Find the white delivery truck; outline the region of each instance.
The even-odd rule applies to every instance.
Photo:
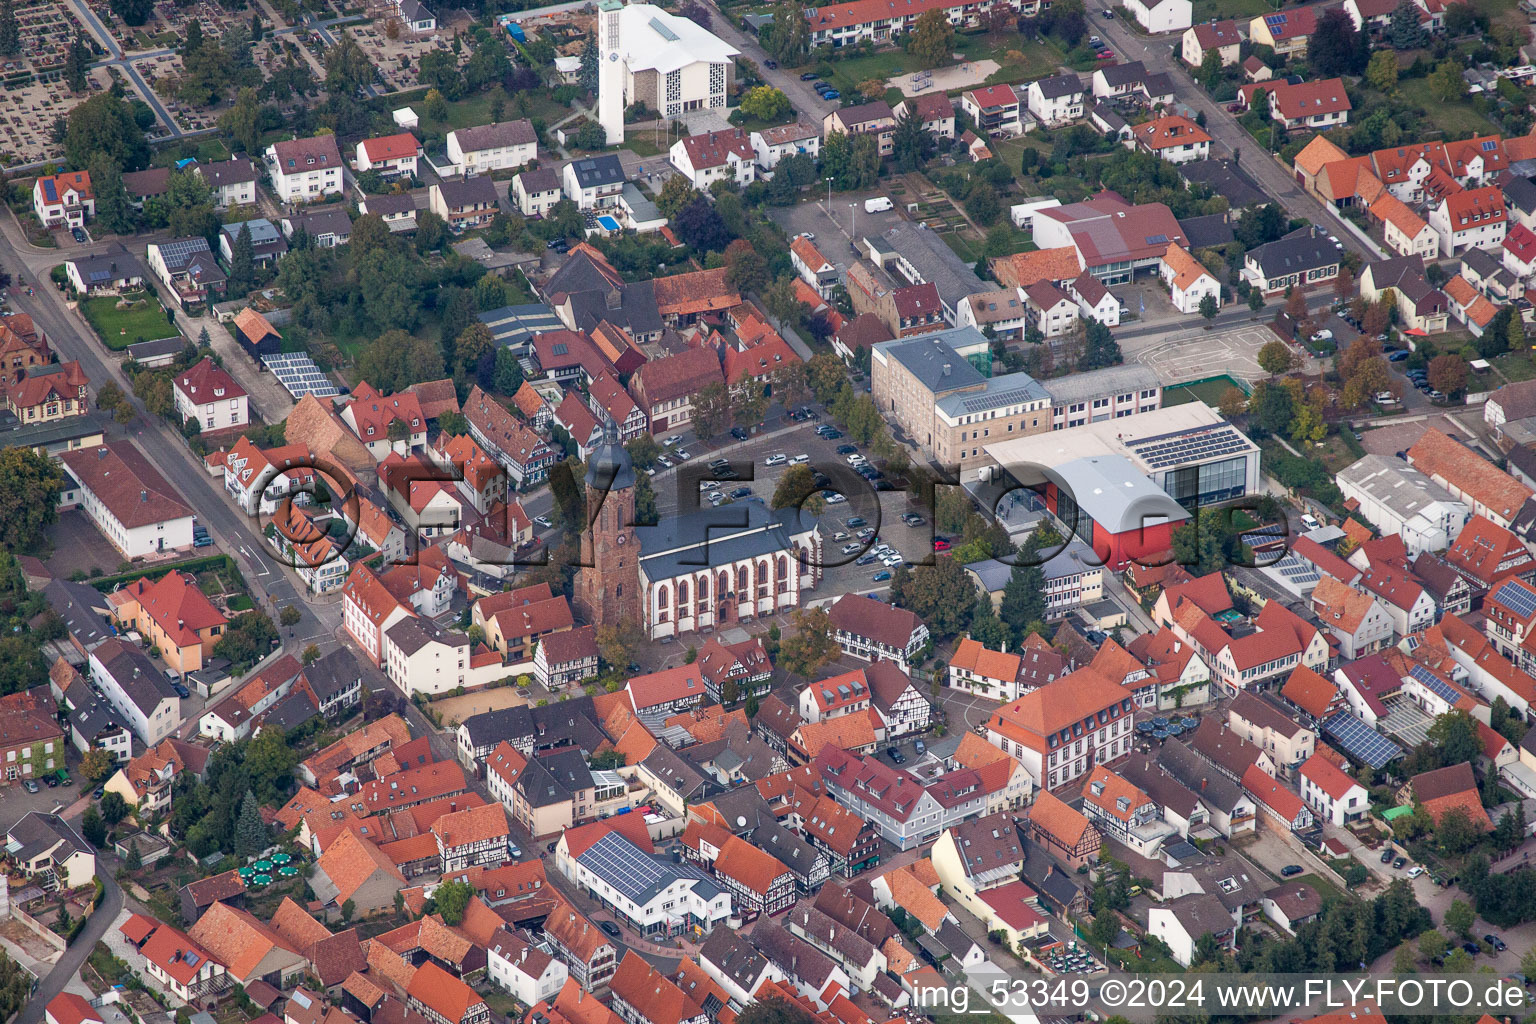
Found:
[[[888,197],[881,196],[865,200],[864,206],[867,213],[887,212],[893,209],[894,205],[893,201]]]

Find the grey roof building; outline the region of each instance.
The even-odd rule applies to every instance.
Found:
[[[46,602],[63,620],[70,638],[82,653],[78,663],[84,661],[84,655],[110,637],[112,633],[105,624],[111,609],[105,595],[88,584],[55,578],[48,583],[43,591]]]
[[[504,307],[478,314],[478,319],[490,329],[498,347],[507,347],[519,354],[525,354],[534,335],[541,332],[561,330],[564,326],[552,308],[548,304],[538,303]]]
[[[580,791],[593,788],[593,776],[583,754],[577,749],[560,751],[531,759],[518,780],[517,785],[530,807],[536,808],[569,803]]]
[[[620,183],[626,180],[622,165],[618,157],[612,153],[579,159],[571,163],[568,168],[573,175],[579,187],[585,189],[601,187]]]
[[[960,301],[969,295],[988,290],[987,286],[938,234],[919,223],[902,222],[889,229],[877,240],[866,240],[872,256],[882,267],[914,284],[931,283],[935,286],[949,322],[954,323]]]
[[[1234,229],[1224,213],[1184,218],[1179,221],[1180,227],[1184,231],[1189,249],[1196,249],[1227,244],[1235,240]]]
[[[1081,373],[1076,373],[1044,382],[1043,388],[1050,398],[1054,407],[1089,402],[1095,399],[1160,388],[1160,377],[1150,368],[1140,364],[1124,364]]]

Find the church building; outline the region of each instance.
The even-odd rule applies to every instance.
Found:
[[[576,609],[587,622],[600,626],[626,620],[641,623],[651,639],[709,628],[720,628],[801,605],[801,593],[820,581],[821,538],[813,523],[801,523],[796,508],[771,511],[756,502],[742,502],[671,517],[654,526],[635,526],[635,470],[627,452],[611,431],[589,460],[585,484],[590,527],[583,536],[584,565],[577,573],[574,590]]]

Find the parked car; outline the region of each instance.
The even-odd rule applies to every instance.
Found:
[[[738,487],[730,492],[730,496],[734,499],[739,499],[749,497],[752,493],[751,487]]]
[[[189,699],[191,695],[190,690],[182,683],[176,681],[171,684],[173,689],[181,699]]]
[[[610,921],[602,921],[600,924],[600,929],[613,938],[619,938],[622,934],[617,925]]]
[[[919,755],[923,755],[926,751],[926,743],[921,739],[914,740],[914,750]]]
[[[817,80],[819,76],[817,72],[805,72],[799,76],[801,81],[808,81],[806,82]]]
[[[691,454],[682,448],[677,448],[673,454],[674,457],[679,460],[687,460],[691,458]]]
[[[58,784],[57,778],[53,774],[48,774],[43,777],[46,785],[50,788],[56,788]]]
[[[823,491],[822,496],[825,502],[830,505],[834,505],[844,503],[847,501],[846,497],[840,493],[835,491]]]
[[[1407,861],[1405,856],[1399,856],[1394,859],[1393,864],[1394,869],[1402,869]]]
[[[1394,853],[1393,849],[1389,844],[1383,851],[1380,857],[1380,863],[1384,864],[1390,864],[1393,859]]]
[[[764,67],[771,70],[777,69],[779,66],[778,61],[771,59],[764,61]]]
[[[93,792],[93,798],[99,800],[104,796],[104,786],[98,785]]]
[[[867,526],[860,529],[855,536],[862,541],[867,541],[874,537],[876,528]]]
[[[1105,61],[1112,60],[1114,56],[1113,52],[1105,51],[1096,55],[1096,59],[1100,61]]]
[[[935,552],[942,552],[950,550],[952,545],[948,540],[940,539],[933,540],[933,548]]]
[[[880,559],[878,556],[872,552],[869,552],[857,559],[855,563],[858,566],[864,566],[872,564]]]
[[[72,229],[72,236],[77,243],[83,244],[87,242],[87,237],[84,231],[81,228],[77,227]]]
[[[908,525],[914,527],[923,525],[927,522],[921,515],[914,513],[907,513],[902,516],[902,520]]]
[[[860,527],[865,526],[867,521],[863,517],[855,516],[846,520],[846,525],[850,528],[856,529]]]
[[[1476,942],[1468,941],[1463,943],[1461,948],[1471,956],[1475,957],[1482,952],[1482,948]]]
[[[886,582],[893,578],[890,570],[882,570],[882,571],[875,573],[872,578],[873,582]]]
[[[887,748],[886,752],[891,761],[899,765],[905,762],[905,758],[896,746],[892,746]]]
[[[829,100],[835,100],[840,99],[840,92],[834,89],[829,89],[822,94],[824,99]]]
[[[831,440],[841,439],[843,436],[842,432],[834,428],[830,428],[820,434],[824,439]]]
[[[1508,948],[1506,943],[1496,935],[1492,934],[1488,934],[1484,936],[1484,941],[1488,943],[1494,950],[1500,952],[1504,951]]]
[[[858,543],[851,543],[843,546],[841,550],[843,555],[850,555],[862,550],[862,545]]]
[[[204,547],[213,545],[213,539],[206,534],[194,536],[194,547]]]
[[[666,469],[671,469],[676,464],[666,457],[662,456],[657,458],[657,464]]]
[[[1389,362],[1400,362],[1405,361],[1412,355],[1406,350],[1398,350],[1390,353],[1387,357]]]
[[[856,446],[851,444],[844,444],[836,447],[836,453],[840,455],[848,455],[857,453],[858,450]]]
[[[788,465],[801,465],[809,462],[809,456],[806,454],[799,454],[792,457],[788,460]]]
[[[663,439],[662,444],[664,446],[680,445],[683,439],[682,439],[681,435],[673,434]]]
[[[1284,877],[1288,878],[1302,873],[1303,869],[1300,865],[1294,864],[1289,864],[1282,868],[1280,874]]]
[[[35,781],[30,779],[28,779],[23,782],[24,789],[29,793],[35,794],[39,792],[39,787]]]
[[[534,522],[538,525],[546,529],[552,527],[552,520],[547,516],[542,515],[534,517]]]

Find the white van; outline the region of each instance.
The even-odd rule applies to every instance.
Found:
[[[874,213],[890,211],[894,208],[894,203],[890,198],[882,196],[865,200],[864,206],[867,213]]]
[[[771,467],[785,464],[787,461],[787,456],[783,454],[775,454],[765,458],[765,466]]]
[[[809,462],[809,456],[806,454],[799,454],[789,459],[788,464],[792,466],[805,464]]]

